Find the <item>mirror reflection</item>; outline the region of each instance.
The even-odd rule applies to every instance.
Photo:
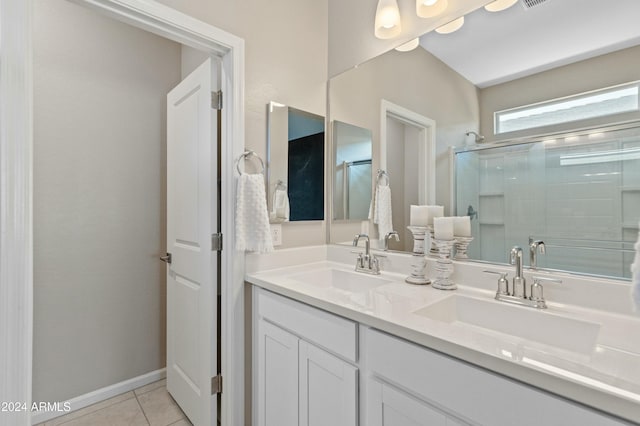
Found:
[[[474,241],[469,253],[475,259],[506,263],[508,250],[513,244],[528,248],[529,239],[544,240],[549,248],[546,256],[540,256],[539,267],[618,277],[628,276],[627,251],[629,239],[637,234],[640,209],[634,197],[635,186],[625,177],[634,161],[627,159],[600,165],[584,164],[573,168],[577,175],[565,176],[572,167],[552,165],[562,156],[592,152],[625,152],[624,144],[637,142],[637,138],[606,133],[621,123],[640,123],[640,112],[637,101],[630,108],[553,122],[539,122],[532,127],[494,129],[495,113],[509,111],[520,112],[518,108],[636,82],[640,65],[640,31],[630,16],[640,14],[640,2],[623,0],[613,8],[593,0],[542,3],[534,8],[513,7],[500,13],[490,13],[482,8],[466,16],[464,27],[455,33],[446,35],[430,33],[423,36],[419,47],[409,52],[390,51],[332,79],[329,88],[330,118],[350,121],[371,129],[373,137],[373,171],[388,165],[388,155],[400,155],[399,137],[388,136],[387,126],[394,126],[381,112],[382,101],[387,100],[432,120],[434,131],[434,198],[419,202],[402,200],[403,189],[392,188],[393,216],[404,217],[409,204],[435,204],[445,206],[445,216],[471,216]],[[343,223],[330,223],[330,242],[348,241],[347,236],[364,229],[377,238],[374,224],[346,229]],[[389,172],[392,185],[409,187],[425,182],[424,176],[407,176],[416,165],[408,164],[404,176]],[[559,191],[571,191],[578,183],[589,189],[581,200],[549,198],[548,185]],[[584,222],[587,228],[570,235],[553,231],[561,209],[565,222]],[[503,174],[504,195],[501,203],[493,190],[479,186],[492,180],[488,170]],[[422,153],[404,142],[405,158],[418,158]],[[591,249],[604,253],[597,262],[589,261],[585,253]],[[496,230],[503,221],[505,228],[517,229],[517,233],[507,237]],[[494,145],[508,147],[505,152],[474,150]],[[517,181],[520,198],[506,195],[509,185],[513,188]],[[391,245],[392,249],[411,250],[411,241]],[[581,19],[575,19],[575,9],[589,5]],[[603,130],[608,141],[599,146],[594,144]],[[519,124],[538,121],[535,114],[520,120]],[[619,101],[603,102],[598,108],[605,108]],[[552,224],[550,228],[539,228],[538,223]],[[592,22],[598,22],[599,30],[594,32]],[[517,224],[506,224],[507,218]],[[425,169],[419,165],[417,174]]]
[[[324,220],[324,117],[271,101],[268,105],[268,131],[267,146],[268,152],[267,197],[269,213],[271,223],[278,223],[290,221],[303,221]]]
[[[371,199],[372,165],[372,136],[370,130],[350,124],[335,120],[333,123],[332,132],[334,144],[333,185],[333,219],[340,220],[364,220],[368,218]]]
[[[634,254],[633,245],[637,238],[640,209],[640,125],[636,124],[610,129],[597,129],[579,134],[536,140],[523,144],[481,147],[456,153],[456,175],[457,209],[459,214],[465,214],[470,210],[474,211],[472,222],[472,233],[475,237],[469,248],[468,254],[471,258],[504,263],[506,251],[515,245],[532,244],[536,241],[543,241],[546,251],[534,257],[525,256],[525,265],[535,258],[539,267],[615,277],[631,277],[630,267]]]

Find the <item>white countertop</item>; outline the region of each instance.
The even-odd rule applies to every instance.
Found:
[[[435,290],[430,286],[414,286],[404,282],[405,274],[397,273],[398,269],[409,271],[410,255],[390,253],[383,263],[383,272],[379,277],[389,281],[367,291],[329,288],[301,281],[297,276],[323,272],[329,269],[352,272],[354,267],[347,263],[332,261],[355,257],[348,249],[335,246],[323,246],[304,249],[283,250],[266,256],[248,255],[246,281],[274,292],[353,320],[424,346],[636,423],[640,424],[640,318],[632,315],[623,300],[614,300],[628,295],[628,283],[613,281],[600,283],[591,279],[555,274],[568,283],[561,291],[544,289],[549,307],[543,314],[563,316],[600,324],[595,347],[590,353],[558,348],[511,335],[453,322],[438,321],[415,313],[454,294],[498,304],[503,303],[495,301],[494,277],[484,277],[483,269],[504,270],[504,267],[469,263],[456,263],[458,290],[451,292]],[[587,307],[553,301],[571,298],[571,291],[581,291],[579,298]],[[611,310],[593,309],[601,298]],[[610,292],[606,297],[597,293]],[[584,292],[596,297],[588,298]],[[533,309],[526,307],[515,307],[519,309]]]

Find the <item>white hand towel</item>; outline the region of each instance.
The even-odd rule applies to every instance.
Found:
[[[631,294],[633,305],[635,312],[640,313],[640,231],[638,235],[638,240],[634,247],[636,252],[634,262],[631,266],[632,279]]]
[[[385,235],[393,230],[392,216],[391,193],[389,185],[381,186],[383,185],[377,185],[374,197],[373,212],[373,222],[378,225],[379,240],[384,240]]]
[[[274,193],[272,209],[270,216],[271,220],[277,222],[284,222],[289,221],[290,215],[290,207],[288,195],[286,190],[282,189],[276,189]]]
[[[261,174],[250,174],[242,173],[238,180],[236,207],[236,250],[243,251],[253,251],[261,253],[273,251],[273,247],[270,229],[264,182],[264,176]]]

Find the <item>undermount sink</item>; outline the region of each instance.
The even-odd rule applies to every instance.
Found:
[[[381,277],[373,275],[368,275],[361,273],[346,271],[338,269],[322,269],[293,275],[290,278],[305,284],[313,285],[320,288],[331,288],[354,293],[363,293],[385,284],[390,283],[391,281]]]
[[[571,318],[546,311],[536,310],[532,308],[512,305],[492,300],[484,300],[458,295],[453,295],[414,312],[416,314],[433,320],[460,325],[479,327],[495,332],[503,333],[529,341],[545,344],[553,347],[586,354],[590,354],[595,346],[600,328],[600,324],[593,322]]]

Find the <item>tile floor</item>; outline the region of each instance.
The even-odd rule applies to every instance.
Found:
[[[166,390],[166,380],[161,380],[123,394],[40,424],[37,426],[139,426],[192,426],[187,418]]]

